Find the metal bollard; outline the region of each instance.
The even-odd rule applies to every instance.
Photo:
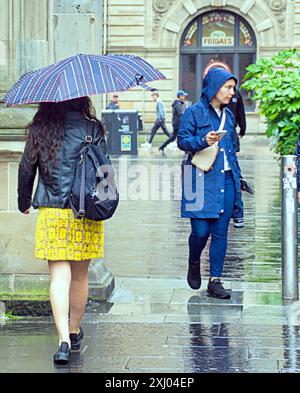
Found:
[[[296,161],[297,157],[293,155],[282,156],[282,197],[281,202],[282,206],[281,213],[281,240],[282,262],[282,296],[284,300],[298,300],[299,296],[298,285],[298,212],[297,189],[297,170]]]

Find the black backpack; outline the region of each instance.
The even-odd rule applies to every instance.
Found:
[[[87,128],[87,132],[84,144],[79,153],[79,159],[76,167],[74,180],[69,198],[70,205],[74,214],[75,218],[80,219],[83,217],[97,221],[102,221],[111,218],[117,208],[119,201],[119,196],[115,181],[115,173],[109,158],[103,150],[101,146],[93,144],[92,128],[90,123]]]

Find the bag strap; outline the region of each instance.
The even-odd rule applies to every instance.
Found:
[[[88,123],[86,128],[86,132],[85,143],[93,143],[93,128],[92,121],[90,120],[88,120]]]
[[[85,145],[83,148],[80,152],[81,156],[81,163],[82,167],[81,172],[80,191],[79,200],[79,212],[78,210],[77,212],[75,208],[76,213],[74,213],[76,218],[81,218],[85,216],[85,190],[86,168],[86,155],[87,153],[86,144],[92,144],[93,140],[93,127],[91,121],[88,122],[86,129]]]
[[[80,218],[84,217],[85,213],[85,187],[86,167],[86,155],[87,151],[88,150],[84,149],[80,152],[81,156],[81,159],[80,164],[82,165],[81,174],[80,186],[79,205],[79,210],[77,210],[72,202],[71,197],[69,201],[69,202],[75,218]]]
[[[93,143],[93,128],[92,123],[93,122],[89,121],[86,128],[86,135],[84,144],[79,153],[80,155],[80,164],[82,165],[81,174],[80,185],[79,206],[79,210],[76,209],[70,198],[70,205],[73,212],[75,218],[80,218],[84,217],[85,213],[85,189],[86,167],[86,158],[87,150],[86,146]]]
[[[85,186],[86,168],[86,155],[87,151],[85,150],[82,154],[82,163],[81,178],[80,191],[79,210],[79,216],[83,217],[85,214]]]
[[[224,128],[224,127],[226,120],[226,112],[224,108],[222,111],[221,118],[221,120],[220,125],[218,131],[222,131]],[[215,145],[218,146],[218,143],[220,142],[215,142]]]
[[[226,120],[226,110],[224,109],[223,108],[222,112],[220,125],[218,131],[222,131],[224,128],[224,127]],[[189,153],[189,154],[192,158],[194,155],[190,152]],[[214,143],[218,146],[218,142]]]
[[[222,131],[224,128],[224,127],[226,120],[226,112],[224,108],[222,111],[222,116],[220,125],[218,131]]]

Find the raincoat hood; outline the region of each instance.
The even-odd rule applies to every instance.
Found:
[[[238,80],[234,75],[222,68],[213,68],[208,72],[203,81],[203,88],[201,98],[205,101],[206,105],[208,105],[219,90],[229,79],[234,79],[237,84]]]

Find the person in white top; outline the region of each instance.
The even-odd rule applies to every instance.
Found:
[[[191,233],[188,241],[189,251],[187,280],[190,287],[196,290],[201,287],[200,258],[209,238],[211,238],[209,251],[210,269],[210,276],[207,289],[208,295],[218,298],[227,299],[231,298],[231,293],[222,286],[221,279],[227,247],[227,239],[230,220],[236,213],[242,202],[240,180],[242,176],[237,157],[233,137],[235,130],[235,119],[233,114],[226,106],[234,95],[237,78],[226,70],[218,68],[212,68],[204,78],[201,98],[199,102],[186,109],[182,118],[178,134],[178,148],[189,153],[183,164],[182,187],[181,216],[191,220]],[[219,149],[215,160],[208,171],[202,171],[191,163],[195,154],[204,150],[218,141]]]

